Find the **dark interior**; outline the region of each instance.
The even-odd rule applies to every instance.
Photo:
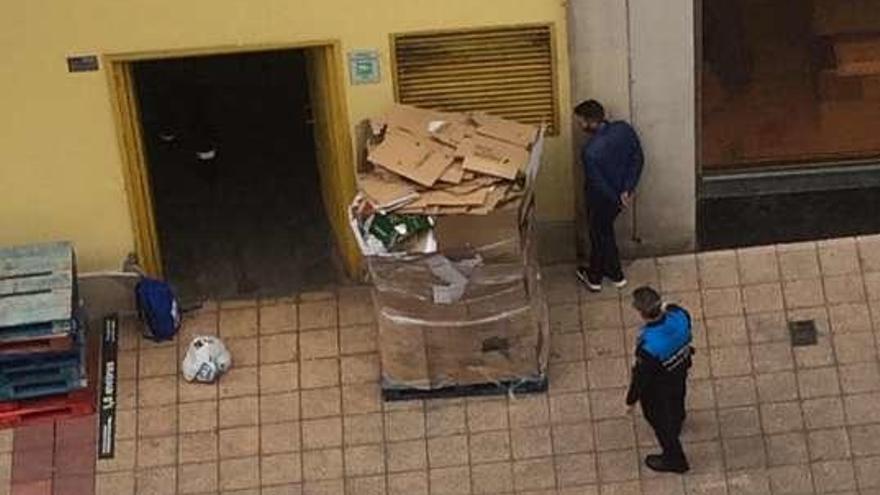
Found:
[[[702,51],[700,104],[702,115],[702,165],[705,172],[785,165],[800,165],[880,158],[880,134],[874,129],[880,118],[880,2],[873,0],[702,0]]]
[[[321,196],[310,114],[305,56],[302,51],[292,50],[260,53],[183,58],[135,63],[134,75],[165,275],[185,301],[192,300],[283,295],[338,283],[343,277]],[[213,149],[214,159],[200,160],[197,153],[208,156]]]

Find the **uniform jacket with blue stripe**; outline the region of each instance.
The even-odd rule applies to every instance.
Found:
[[[668,304],[661,318],[644,326],[638,339],[635,354],[636,362],[632,370],[632,378],[626,400],[627,405],[631,405],[638,401],[656,382],[666,378],[682,376],[691,365],[692,346],[691,317],[685,309],[676,305]]]

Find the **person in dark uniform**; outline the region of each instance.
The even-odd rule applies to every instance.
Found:
[[[642,171],[644,159],[639,138],[630,124],[622,121],[607,121],[604,106],[594,100],[587,100],[574,108],[575,119],[588,138],[580,152],[580,161],[585,173],[587,208],[589,220],[590,254],[588,267],[577,267],[576,276],[591,292],[601,291],[603,278],[608,278],[618,290],[627,284],[621,267],[614,229],[614,222],[619,213],[630,206]]]
[[[660,455],[648,455],[644,462],[653,471],[683,473],[690,469],[679,438],[685,417],[686,382],[693,355],[690,315],[683,307],[663,302],[658,292],[651,287],[643,286],[634,290],[632,305],[638,311],[645,322],[638,337],[631,381],[626,398],[626,406],[631,409],[636,402],[640,402],[643,415],[653,429],[662,451]]]

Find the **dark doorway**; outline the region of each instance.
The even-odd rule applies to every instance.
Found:
[[[301,50],[181,58],[136,62],[133,68],[160,247],[166,276],[185,300],[276,296],[333,285],[344,278],[322,200],[310,114],[306,60]]]

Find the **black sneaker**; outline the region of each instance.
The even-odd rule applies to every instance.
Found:
[[[688,463],[684,460],[682,463],[674,464],[669,463],[664,459],[662,455],[648,455],[645,459],[645,463],[647,467],[656,472],[666,472],[682,474],[687,472],[689,469]]]
[[[611,281],[614,287],[618,289],[622,289],[626,287],[627,283],[628,283],[625,277],[621,276],[620,278],[616,279],[611,278]]]
[[[576,271],[576,275],[578,279],[589,291],[594,292],[600,292],[602,288],[601,279],[595,279],[592,277],[590,275],[587,268],[583,267],[578,267]]]

